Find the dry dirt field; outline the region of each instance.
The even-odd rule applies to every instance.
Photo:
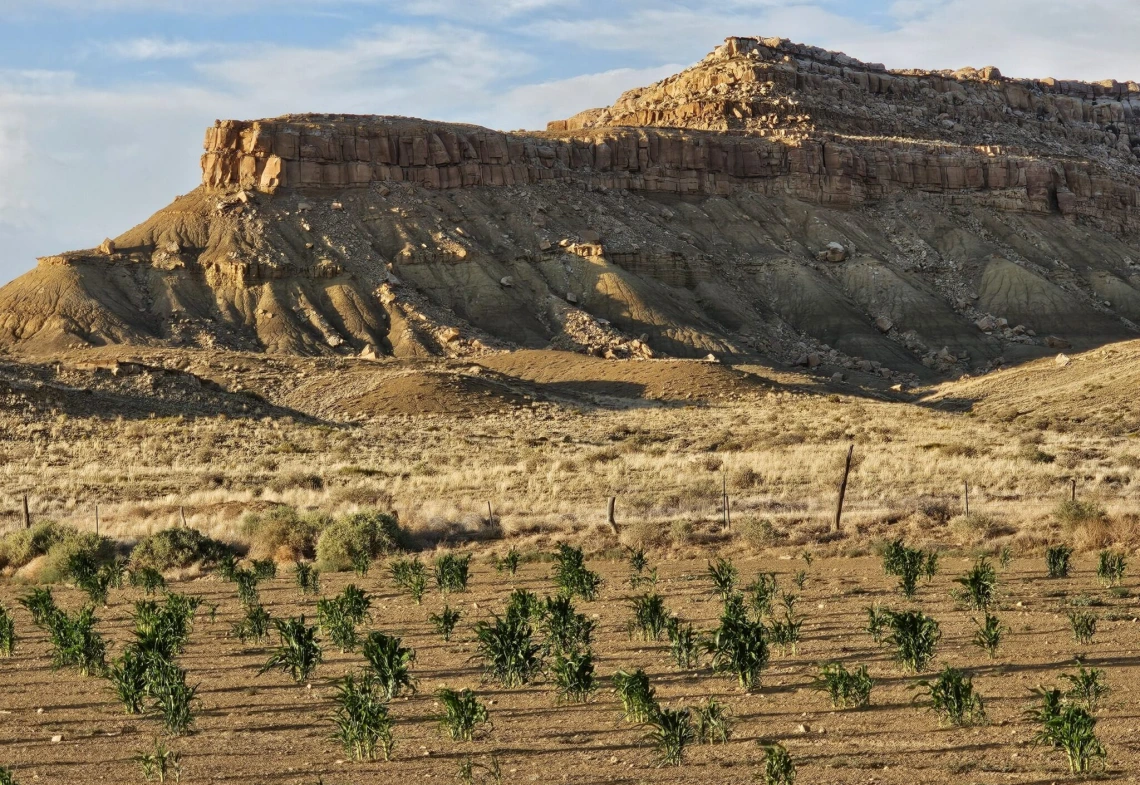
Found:
[[[793,572],[805,568],[809,576],[796,607],[807,619],[797,655],[774,655],[757,694],[743,694],[731,678],[710,673],[707,660],[689,672],[671,664],[666,643],[644,643],[627,635],[629,570],[623,561],[591,560],[607,581],[596,602],[576,604],[599,622],[593,646],[602,689],[585,705],[558,706],[549,682],[508,690],[482,681],[470,630],[473,623],[501,610],[512,587],[550,593],[549,563],[525,563],[514,581],[498,574],[481,558],[474,563],[469,593],[450,596],[465,615],[451,643],[445,644],[426,621],[444,602],[434,591],[419,606],[397,593],[380,565],[364,578],[327,576],[324,593],[338,592],[351,579],[374,596],[372,628],[403,636],[419,653],[412,672],[419,680],[419,694],[394,701],[396,746],[392,762],[351,763],[331,737],[331,681],[363,664],[361,656],[330,651],[309,685],[296,685],[282,673],[256,674],[269,651],[226,636],[240,612],[233,586],[210,576],[171,586],[221,606],[213,624],[200,612],[184,662],[201,699],[194,733],[171,742],[183,755],[183,781],[317,784],[453,781],[462,757],[498,755],[506,782],[631,783],[750,783],[762,757],[756,739],[780,740],[791,752],[803,783],[1048,783],[1068,780],[1062,753],[1030,743],[1036,727],[1023,717],[1035,686],[1056,684],[1078,655],[1105,671],[1112,691],[1102,705],[1098,730],[1110,757],[1104,781],[1131,782],[1139,766],[1135,597],[1100,590],[1088,558],[1079,559],[1070,579],[1047,580],[1041,559],[1018,559],[1000,572],[1001,606],[997,613],[1012,629],[995,661],[971,645],[971,615],[949,598],[952,577],[968,569],[968,559],[945,558],[939,577],[919,589],[915,604],[942,622],[943,633],[934,668],[949,664],[969,670],[986,702],[989,724],[963,729],[941,726],[935,715],[914,701],[916,677],[904,674],[865,631],[865,607],[877,602],[896,609],[908,606],[874,558],[798,560],[749,558],[738,561],[742,579],[773,570],[789,590]],[[160,722],[124,714],[104,680],[50,669],[46,642],[20,607],[14,612],[22,638],[14,658],[0,662],[4,675],[0,748],[25,782],[74,783],[138,781],[135,753],[151,746]],[[693,746],[682,767],[656,769],[642,729],[624,722],[607,682],[617,668],[644,667],[665,704],[675,707],[717,696],[736,718],[732,738],[726,745]],[[720,606],[705,576],[705,560],[694,558],[660,561],[658,587],[673,612],[705,629],[715,626]],[[437,730],[434,691],[443,686],[473,688],[489,706],[494,729],[472,743],[453,742]],[[833,711],[825,695],[810,688],[818,662],[867,663],[876,682],[868,708]],[[1091,645],[1075,644],[1063,613],[1071,597],[1103,599],[1102,623]],[[302,598],[288,574],[263,584],[262,600],[273,615],[314,614],[314,601]],[[100,612],[100,629],[120,644],[127,638],[133,589],[113,592],[110,607]],[[71,609],[82,599],[76,590],[60,589],[61,604]],[[8,585],[0,595],[10,607],[19,590]]]

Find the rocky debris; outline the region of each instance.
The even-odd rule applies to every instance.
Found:
[[[105,256],[113,255],[116,251],[116,246],[114,241],[108,238],[102,242],[98,248],[99,253]]]
[[[833,263],[840,263],[845,261],[848,257],[848,252],[845,246],[837,242],[831,242],[818,256],[818,260]]]
[[[888,317],[880,316],[875,321],[875,326],[881,333],[888,334],[894,328],[894,324]]]
[[[607,359],[652,359],[666,356],[650,347],[647,336],[632,338],[615,329],[607,320],[594,317],[582,310],[554,300],[552,306],[561,329],[550,343],[550,348],[573,351]]]
[[[510,276],[505,276],[500,279],[500,285],[507,288],[513,287],[514,283],[514,279]]]
[[[1070,357],[1062,353],[1057,355],[1055,359],[1055,364],[1059,367],[1065,367],[1069,365],[1071,361]]]

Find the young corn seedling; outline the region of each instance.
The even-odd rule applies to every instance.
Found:
[[[362,578],[366,576],[371,569],[372,557],[370,553],[366,550],[355,550],[351,556],[351,562],[355,575]]]
[[[77,587],[86,593],[91,603],[95,605],[106,606],[110,589],[114,580],[114,575],[111,571],[101,568],[90,551],[84,550],[71,554],[65,566],[66,571]]]
[[[794,616],[787,612],[783,620],[776,620],[771,623],[770,636],[771,642],[779,648],[781,655],[785,655],[789,652],[794,655],[798,653],[798,644],[801,638],[801,631],[804,618]]]
[[[648,566],[648,558],[644,550],[640,548],[631,548],[629,556],[628,563],[634,575],[642,575]]]
[[[937,644],[941,637],[940,625],[932,618],[915,609],[901,612],[886,611],[890,633],[885,641],[895,649],[895,660],[906,670],[917,673],[926,670],[933,658]]]
[[[115,659],[108,669],[107,676],[126,713],[131,714],[138,714],[142,712],[148,690],[149,674],[149,659],[135,646],[128,646],[119,657]]]
[[[727,709],[714,698],[710,697],[705,704],[693,708],[693,727],[695,739],[699,744],[727,743],[731,732],[731,717]]]
[[[779,592],[778,580],[775,573],[761,574],[750,584],[744,589],[753,611],[758,618],[764,618],[771,613],[774,598],[778,596]]]
[[[687,624],[683,623],[676,617],[670,617],[666,626],[666,631],[670,645],[670,654],[674,662],[678,667],[686,669],[692,668],[699,662],[701,643],[699,636],[691,623]]]
[[[314,596],[320,594],[320,583],[319,570],[312,564],[300,561],[297,561],[294,566],[294,572],[296,583],[302,594],[306,596]]]
[[[768,665],[769,655],[767,640],[767,631],[762,623],[749,620],[744,609],[743,596],[733,595],[727,604],[719,626],[705,643],[706,650],[711,654],[714,672],[736,675],[740,687],[750,692],[759,686],[762,671]]]
[[[168,780],[175,782],[180,781],[181,765],[181,754],[168,748],[161,739],[156,739],[152,750],[138,753],[134,759],[140,766],[144,779],[149,782],[154,781],[165,784]]]
[[[501,765],[496,754],[492,753],[485,764],[476,762],[469,754],[460,762],[456,778],[462,785],[473,785],[477,782],[488,783],[492,785],[499,785],[502,781],[502,774]]]
[[[762,778],[764,785],[793,785],[796,778],[796,768],[790,755],[784,747],[777,743],[766,745],[759,741],[765,753],[764,768]]]
[[[602,584],[602,577],[586,568],[583,553],[580,549],[561,543],[555,556],[553,580],[561,595],[573,597],[577,596],[587,601],[594,601]]]
[[[972,680],[960,670],[947,665],[934,681],[922,680],[916,685],[925,689],[929,698],[929,706],[943,721],[956,726],[973,725],[985,722],[986,718],[982,697],[973,689]]]
[[[1034,737],[1034,742],[1065,750],[1071,774],[1089,773],[1098,762],[1102,767],[1108,754],[1095,733],[1097,721],[1087,710],[1073,704],[1044,706],[1039,713],[1042,728]]]
[[[155,709],[161,714],[165,728],[171,735],[180,735],[186,732],[193,724],[192,704],[196,697],[197,686],[191,687],[186,683],[187,672],[170,662],[152,663],[148,675],[148,692],[154,700]]]
[[[1050,546],[1046,551],[1046,565],[1049,578],[1063,578],[1068,576],[1070,571],[1070,560],[1074,549],[1064,545]]]
[[[899,589],[907,599],[912,599],[917,589],[918,580],[923,576],[930,580],[937,572],[937,554],[905,546],[901,539],[892,542],[884,548],[882,558],[884,573],[899,578]]]
[[[234,576],[238,568],[238,561],[235,555],[231,552],[227,550],[221,555],[216,564],[215,571],[223,580],[231,582],[234,580]]]
[[[415,679],[410,675],[410,667],[417,657],[414,649],[403,647],[401,638],[387,635],[378,631],[372,631],[365,640],[362,649],[363,655],[377,684],[383,693],[385,700],[390,700],[405,692],[416,693]]]
[[[551,670],[557,694],[557,702],[585,703],[596,688],[594,674],[594,666],[592,654],[587,650],[556,655]]]
[[[278,647],[260,670],[258,676],[272,670],[280,670],[291,675],[295,682],[300,683],[308,680],[322,660],[323,656],[317,633],[317,626],[307,626],[305,618],[303,614],[298,618],[274,619],[273,623],[277,629],[280,642]]]
[[[999,557],[999,563],[1002,568],[1005,569],[1011,564],[1014,557],[1014,553],[1012,547],[1008,545],[1004,545],[1001,550]]]
[[[595,623],[583,614],[577,613],[570,597],[559,595],[545,598],[542,603],[539,612],[545,640],[545,648],[548,653],[557,654],[565,654],[589,647]]]
[[[50,629],[54,618],[61,612],[56,604],[50,588],[34,588],[26,595],[17,600],[31,615],[33,624],[42,629]]]
[[[1075,640],[1084,646],[1091,643],[1095,635],[1099,618],[1095,613],[1087,611],[1073,610],[1068,612],[1068,617]]]
[[[52,659],[52,668],[75,667],[82,676],[101,675],[105,669],[106,644],[103,638],[95,629],[96,620],[93,606],[87,605],[73,616],[59,611],[52,618],[49,632],[53,648]]]
[[[688,708],[674,709],[661,707],[649,718],[648,725],[650,729],[647,738],[654,746],[656,753],[657,766],[678,766],[682,763],[685,749],[695,738],[691,713]]]
[[[1096,668],[1086,669],[1082,664],[1076,674],[1062,674],[1061,678],[1069,682],[1072,687],[1064,694],[1069,700],[1082,705],[1090,714],[1095,713],[1100,699],[1110,691],[1103,680],[1103,671]]]
[[[345,751],[353,756],[353,760],[374,761],[379,753],[386,761],[390,760],[394,744],[393,730],[394,722],[390,716],[386,697],[383,690],[371,674],[356,676],[348,674],[336,683],[336,693],[333,699],[334,705],[333,721],[337,729],[334,738],[340,741]]]
[[[19,785],[12,770],[4,767],[0,767],[0,785]]]
[[[486,673],[503,687],[511,688],[529,683],[543,669],[542,648],[533,641],[533,629],[529,621],[518,618],[495,616],[493,623],[481,621],[475,627],[479,655],[483,660]]]
[[[798,589],[802,591],[806,583],[807,577],[806,571],[802,570],[796,572],[793,578],[793,582]]]
[[[834,708],[859,708],[868,705],[873,683],[865,665],[860,665],[855,671],[849,671],[839,662],[821,664],[819,674],[814,684],[814,688],[827,693]]]
[[[983,623],[973,620],[977,628],[973,637],[973,644],[987,653],[990,659],[995,658],[1002,639],[1009,630],[1006,626],[1002,625],[996,616],[986,612]]]
[[[233,574],[233,581],[236,586],[240,603],[245,607],[261,604],[258,586],[260,579],[252,569],[239,568]]]
[[[457,625],[461,619],[462,615],[460,611],[453,609],[448,605],[447,604],[439,614],[433,614],[429,615],[429,621],[435,629],[443,638],[445,642],[450,641],[453,632]]]
[[[466,592],[469,578],[469,571],[470,555],[458,556],[450,553],[439,556],[436,560],[434,570],[437,588],[444,593],[459,593]]]
[[[465,689],[460,692],[443,687],[435,694],[444,711],[438,718],[442,729],[455,741],[473,741],[480,726],[490,725],[489,713],[485,705],[477,700],[475,694],[469,689]]]
[[[865,631],[871,636],[873,641],[877,644],[883,644],[883,633],[890,627],[889,611],[883,609],[877,605],[869,606],[865,609],[868,621]]]
[[[153,595],[157,590],[165,588],[166,583],[165,579],[161,573],[155,569],[150,567],[142,567],[130,571],[129,578],[130,586],[135,587],[142,588],[147,596]]]
[[[971,609],[982,611],[986,611],[997,602],[997,578],[996,571],[985,556],[977,561],[969,572],[965,575],[955,579],[955,583],[959,584],[962,588],[952,593],[956,600]]]
[[[516,575],[520,562],[521,556],[519,552],[512,546],[505,555],[501,558],[496,559],[495,564],[496,571],[501,573],[505,572],[513,576]]]
[[[272,559],[264,559],[262,560],[255,560],[251,561],[251,570],[258,582],[276,578],[277,574],[277,563]]]
[[[317,615],[318,623],[322,631],[327,634],[332,642],[342,653],[354,650],[358,643],[355,619],[348,613],[340,597],[328,599],[321,599],[317,601]]]
[[[734,594],[739,572],[733,563],[723,558],[719,558],[714,562],[709,562],[707,568],[707,575],[713,587],[713,593],[720,598],[722,602],[727,602],[730,596]]]
[[[505,612],[505,617],[510,623],[531,624],[542,615],[543,605],[536,594],[524,589],[514,589],[508,597]]]
[[[17,639],[13,617],[7,608],[2,604],[0,604],[0,656],[7,657],[11,657],[14,651]]]
[[[669,617],[662,597],[657,592],[634,598],[631,602],[634,618],[630,625],[630,634],[636,631],[644,641],[659,640],[667,625]]]
[[[421,603],[427,584],[426,566],[416,557],[415,559],[398,559],[391,562],[390,571],[396,586],[411,596],[417,605]]]
[[[232,634],[240,639],[243,644],[247,644],[251,642],[262,642],[269,638],[269,630],[272,620],[270,614],[260,604],[246,607],[244,617],[232,627]]]
[[[635,723],[646,723],[657,710],[657,703],[655,697],[655,691],[651,686],[648,677],[643,670],[639,669],[632,672],[621,670],[617,671],[612,678],[613,690],[618,697],[622,705],[624,719],[628,722]]]
[[[1106,550],[1100,552],[1098,559],[1098,566],[1097,573],[1098,579],[1103,586],[1119,586],[1125,574],[1127,561],[1123,553]]]

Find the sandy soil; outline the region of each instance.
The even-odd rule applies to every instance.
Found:
[[[515,580],[498,575],[481,556],[474,562],[470,593],[451,597],[465,615],[452,642],[445,645],[426,621],[444,602],[433,592],[420,607],[395,592],[383,568],[364,578],[325,576],[326,595],[354,580],[374,595],[374,628],[402,635],[417,649],[418,695],[393,702],[397,743],[393,762],[351,763],[331,737],[331,681],[363,663],[359,654],[328,652],[311,685],[296,686],[283,674],[256,675],[268,652],[226,636],[239,611],[233,586],[210,577],[173,585],[220,605],[216,623],[200,617],[183,663],[200,687],[196,731],[172,743],[183,755],[183,782],[306,783],[368,783],[453,781],[463,756],[500,757],[505,782],[630,783],[750,782],[762,757],[756,739],[780,740],[790,750],[803,783],[1049,783],[1068,779],[1062,755],[1030,743],[1035,729],[1023,716],[1035,685],[1055,684],[1082,651],[1092,665],[1104,668],[1113,691],[1101,707],[1099,732],[1110,753],[1106,781],[1131,782],[1140,765],[1135,682],[1140,675],[1135,602],[1098,588],[1089,557],[1082,557],[1070,579],[1047,580],[1040,560],[1016,560],[1000,574],[1004,600],[999,615],[1013,630],[994,662],[971,644],[971,614],[956,607],[949,595],[952,578],[967,568],[968,560],[948,557],[938,578],[921,588],[916,603],[941,622],[944,635],[934,667],[949,663],[969,670],[986,702],[990,724],[964,729],[941,727],[935,715],[914,702],[916,677],[904,675],[864,631],[864,608],[877,601],[898,609],[906,604],[873,558],[815,560],[797,606],[807,619],[798,655],[774,657],[757,694],[743,694],[730,679],[710,673],[708,666],[682,673],[670,663],[665,644],[629,640],[627,567],[619,561],[592,560],[607,582],[597,602],[578,605],[599,620],[594,649],[603,689],[586,705],[557,706],[547,681],[510,691],[481,681],[470,625],[501,607],[513,586],[549,593],[549,563],[526,563]],[[0,764],[14,766],[20,782],[73,783],[140,781],[133,755],[150,746],[159,730],[158,720],[124,715],[104,680],[50,669],[47,643],[21,606],[13,609],[21,638],[14,658],[0,661]],[[732,740],[725,746],[692,747],[681,768],[655,769],[641,728],[624,724],[607,682],[614,670],[641,666],[649,672],[660,699],[675,707],[717,696],[737,718]],[[703,558],[660,562],[660,590],[672,611],[706,629],[714,625],[720,603],[710,595]],[[433,692],[442,685],[474,688],[489,705],[495,728],[475,743],[454,743],[438,731]],[[876,683],[868,709],[835,712],[824,695],[809,689],[818,661],[868,662]],[[1101,626],[1092,645],[1074,643],[1065,615],[1065,595],[1103,598]],[[286,573],[263,586],[263,600],[273,615],[315,614],[315,602],[300,596]],[[110,607],[101,612],[100,628],[121,647],[129,629],[128,613],[137,590],[114,591]],[[761,571],[777,571],[786,589],[803,561],[776,558],[738,561],[744,581]],[[57,597],[66,608],[81,603],[78,591],[59,587]],[[11,608],[20,589],[7,584],[0,595]]]

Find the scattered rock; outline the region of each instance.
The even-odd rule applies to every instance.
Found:
[[[116,246],[114,241],[107,237],[100,245],[98,249],[99,253],[105,256],[113,255],[116,251]]]
[[[848,252],[844,245],[837,242],[830,242],[824,250],[819,255],[820,260],[832,263],[839,263],[845,261],[848,256]]]
[[[1068,366],[1071,362],[1071,358],[1063,353],[1057,355],[1055,359],[1055,364],[1059,367],[1063,367]]]
[[[875,327],[884,334],[889,333],[894,326],[892,321],[887,317],[881,316],[875,320]]]
[[[514,283],[512,276],[505,276],[500,279],[501,286],[508,288],[513,287]]]

